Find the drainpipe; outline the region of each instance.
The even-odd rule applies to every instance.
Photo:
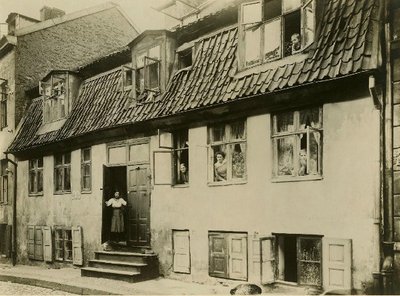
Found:
[[[13,266],[15,266],[17,257],[16,248],[17,240],[16,233],[17,218],[16,220],[17,209],[16,205],[17,199],[17,172],[18,164],[12,160],[8,158],[8,153],[5,153],[6,157],[6,161],[10,163],[14,166],[14,174],[13,195],[13,204],[12,206],[13,208],[12,213],[13,211],[12,230],[12,262]]]

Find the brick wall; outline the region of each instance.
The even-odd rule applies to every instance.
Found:
[[[89,62],[123,46],[127,45],[138,34],[135,30],[116,8],[111,8],[86,16],[18,37],[18,41],[16,63],[16,73],[17,71],[16,84],[19,86],[16,91],[16,122],[19,122],[23,114],[25,107],[30,103],[26,100],[25,91],[37,85],[39,80],[45,76],[51,69],[70,69]]]

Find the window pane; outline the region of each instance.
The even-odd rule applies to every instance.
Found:
[[[292,112],[287,112],[289,113],[284,113],[276,115],[277,121],[277,132],[293,132],[294,130],[294,113]]]
[[[247,66],[251,66],[256,64],[260,62],[260,57],[261,35],[261,26],[251,26],[253,27],[245,28],[244,32],[245,46],[245,65]]]
[[[188,149],[183,150],[175,151],[174,152],[174,164],[175,180],[177,184],[184,184],[189,182],[189,176],[188,155]]]
[[[277,174],[281,176],[286,175],[294,175],[293,156],[294,158],[293,152],[294,154],[294,145],[295,141],[294,140],[294,136],[293,136],[282,138],[277,140],[278,166],[278,170]]]
[[[235,144],[231,146],[232,154],[232,178],[235,179],[240,179],[245,178],[246,172],[246,144],[242,143],[243,144]]]
[[[300,10],[296,11],[284,16],[284,22],[285,26],[284,31],[284,39],[285,57],[296,53],[301,50],[301,21]]]
[[[320,286],[321,284],[321,264],[319,263],[305,262],[299,262],[299,267],[300,271],[299,282],[301,284],[313,285],[317,285]]]
[[[41,168],[43,167],[43,158],[39,158],[38,161],[38,167]]]
[[[291,10],[297,9],[301,7],[301,0],[283,0],[282,6],[283,13],[287,12]]]
[[[90,189],[90,176],[84,176],[83,179],[83,188],[86,189]]]
[[[64,189],[65,191],[69,191],[71,187],[70,186],[70,167],[66,167],[65,169],[64,167]]]
[[[226,146],[224,145],[218,145],[220,146],[216,146],[212,147],[214,159],[214,181],[226,181],[227,179],[227,169],[226,150]]]
[[[29,169],[33,169],[33,168],[37,167],[36,162],[38,160],[34,159],[32,160],[30,160],[29,163]]]
[[[281,19],[279,18],[277,19],[265,24],[264,31],[264,61],[268,62],[269,61],[274,60],[281,57]]]
[[[55,158],[55,164],[58,165],[62,164],[62,155],[56,155]]]
[[[35,171],[31,171],[29,175],[29,191],[30,193],[34,193],[36,192],[35,188],[36,182],[36,173]]]
[[[319,159],[321,154],[320,151],[321,136],[320,132],[310,132],[310,147],[309,152],[310,150],[309,166],[308,173],[311,174],[315,175],[319,173],[320,173],[320,171],[319,164],[321,160]]]
[[[320,110],[318,107],[316,108],[304,110],[299,111],[300,117],[300,129],[305,130],[308,125],[308,127],[317,128],[321,128],[322,126],[319,116]]]
[[[85,176],[89,176],[90,174],[90,165],[88,164],[86,164],[82,167],[84,167],[83,174]]]
[[[223,124],[219,124],[221,125],[217,125],[211,128],[211,142],[217,142],[224,141],[225,137],[225,125]]]
[[[90,148],[88,149],[84,149],[82,154],[83,158],[83,161],[90,161],[91,157],[91,150]]]
[[[37,189],[38,192],[42,192],[43,190],[43,172],[42,170],[38,170],[37,175],[38,188]]]
[[[245,123],[244,121],[241,121],[233,123],[230,124],[231,128],[231,139],[244,139],[246,138],[245,129]]]
[[[143,92],[144,88],[144,68],[140,68],[142,69],[137,70],[136,81],[136,89],[139,93]]]
[[[320,239],[314,239],[302,238],[300,239],[299,240],[300,244],[299,249],[300,247],[299,254],[299,260],[314,261],[320,261],[321,259],[321,244]]]
[[[70,153],[66,153],[65,155],[64,153],[64,163],[66,164],[70,164],[71,160],[71,154]]]
[[[56,176],[55,177],[55,183],[56,191],[61,191],[62,189],[62,168],[57,168],[55,171]]]
[[[148,83],[147,87],[150,89],[154,89],[159,87],[159,67],[160,63],[157,62],[152,64],[147,67],[148,69]]]
[[[303,9],[303,28],[304,26],[303,36],[304,40],[303,41],[303,46],[306,47],[311,44],[314,40],[315,22],[314,9],[313,5],[313,1],[310,1]]]
[[[242,24],[249,24],[259,22],[261,21],[261,1],[257,3],[243,4],[242,9]]]
[[[281,15],[282,13],[282,5],[281,0],[266,0],[264,4],[264,19],[267,20],[274,18]]]

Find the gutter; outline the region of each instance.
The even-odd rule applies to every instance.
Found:
[[[12,210],[13,214],[12,229],[12,263],[14,267],[16,264],[17,259],[16,246],[17,245],[16,230],[17,221],[16,217],[17,209],[16,205],[17,199],[17,172],[18,164],[12,160],[8,158],[8,153],[4,153],[6,154],[6,161],[10,163],[14,166],[14,173],[13,194],[13,201]]]

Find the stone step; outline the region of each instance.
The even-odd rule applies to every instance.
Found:
[[[157,255],[155,254],[148,254],[129,252],[104,251],[96,251],[95,254],[95,259],[101,260],[114,261],[122,262],[141,263],[149,264],[150,265],[157,264]]]
[[[88,267],[85,267],[81,268],[81,276],[104,278],[117,280],[121,280],[129,282],[133,282],[141,280],[141,276],[140,272],[134,271],[128,271],[109,269],[102,268]]]
[[[89,267],[101,268],[108,269],[119,270],[128,271],[141,272],[145,271],[146,267],[148,267],[148,265],[144,263],[124,262],[119,261],[105,260],[94,259],[89,261]]]

